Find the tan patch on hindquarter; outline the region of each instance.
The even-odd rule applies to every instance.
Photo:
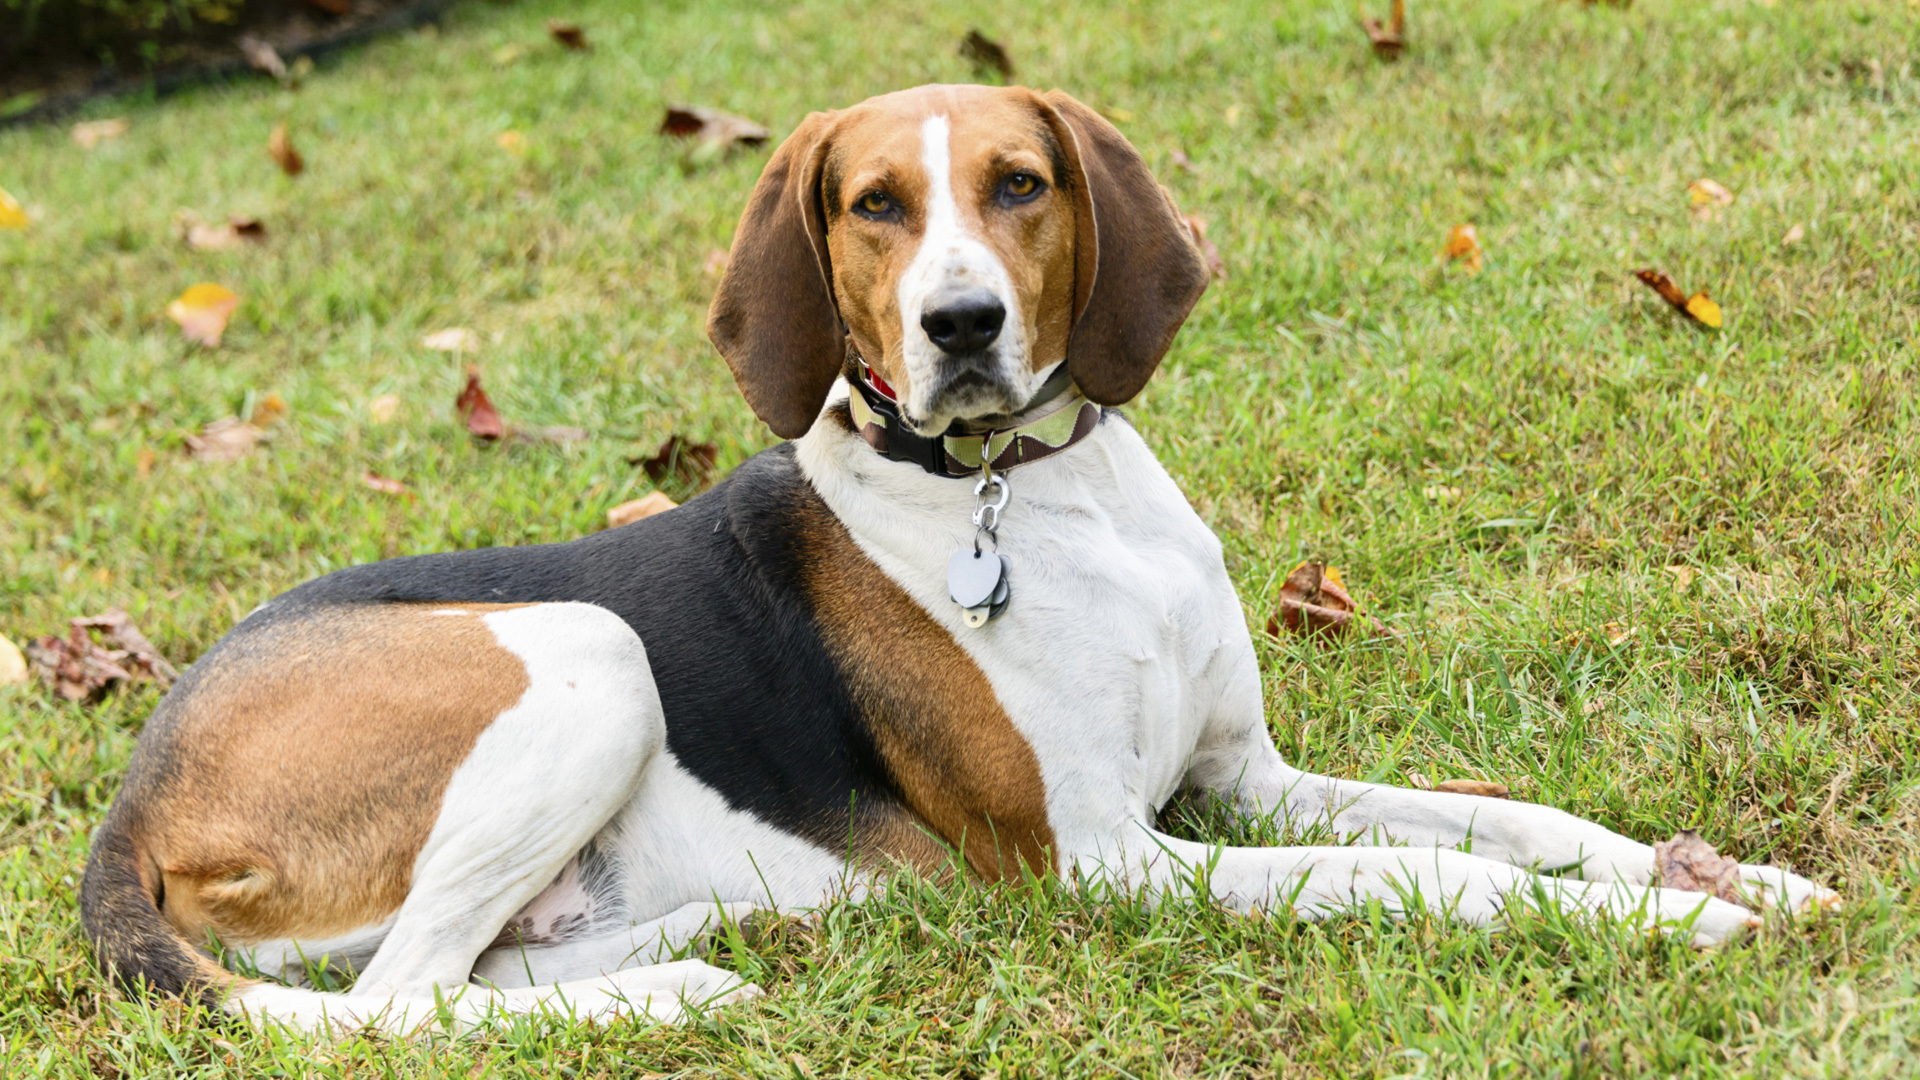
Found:
[[[348,606],[295,615],[252,631],[212,657],[158,753],[154,790],[143,793],[135,841],[146,850],[148,872],[159,871],[163,912],[189,941],[203,941],[209,929],[230,946],[286,937],[313,939],[341,935],[379,922],[399,908],[410,888],[413,862],[435,824],[447,782],[489,724],[518,701],[530,684],[521,659],[501,646],[479,616],[511,605],[408,605]]]
[[[920,821],[880,818],[861,822],[862,839],[885,854],[924,866],[945,862],[945,854],[916,827],[921,822],[962,853],[970,869],[987,879],[1018,878],[1020,861],[1041,875],[1051,869],[1054,838],[1047,818],[1045,790],[1036,755],[1005,713],[984,673],[958,643],[864,553],[824,505],[810,505],[796,523],[808,553],[805,585],[828,649],[840,669],[905,805]]]
[[[905,327],[898,306],[899,283],[924,239],[930,183],[923,158],[922,125],[929,116],[946,115],[949,123],[950,180],[961,226],[993,251],[1010,276],[1034,371],[1063,359],[1073,324],[1076,293],[1076,209],[1062,149],[1046,117],[1052,110],[1030,89],[934,85],[878,97],[837,114],[823,170],[823,190],[834,295],[857,351],[904,397],[910,391],[903,356]],[[1018,170],[1040,176],[1049,189],[1032,202],[1002,208],[995,198],[1000,182]],[[876,190],[885,192],[902,207],[899,222],[873,222],[850,209],[861,197]]]

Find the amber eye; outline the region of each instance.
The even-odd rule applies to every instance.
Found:
[[[1009,194],[1017,198],[1024,197],[1032,194],[1037,188],[1039,183],[1036,177],[1026,173],[1016,173],[1006,180],[1006,189]]]
[[[876,191],[865,194],[857,201],[856,206],[860,211],[870,216],[880,216],[889,212],[893,206],[891,199],[884,193]]]

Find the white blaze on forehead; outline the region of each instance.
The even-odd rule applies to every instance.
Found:
[[[922,164],[928,179],[923,231],[917,252],[900,279],[896,296],[903,323],[903,360],[907,372],[909,413],[927,418],[935,374],[944,356],[920,327],[922,315],[949,300],[980,289],[997,296],[1008,314],[1001,334],[990,353],[1014,387],[1023,388],[1029,379],[1024,326],[1010,275],[996,254],[965,226],[956,200],[951,147],[952,127],[947,115],[932,115],[921,124]]]

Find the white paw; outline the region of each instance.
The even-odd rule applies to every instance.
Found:
[[[1760,926],[1761,920],[1748,908],[1698,893],[1666,889],[1656,891],[1655,904],[1662,927],[1672,931],[1691,918],[1692,944],[1698,947],[1716,946],[1735,939]]]
[[[1804,912],[1816,907],[1837,911],[1842,905],[1840,894],[1799,875],[1775,867],[1762,865],[1741,865],[1740,870],[1741,882],[1749,896],[1765,908],[1782,907],[1791,912]]]

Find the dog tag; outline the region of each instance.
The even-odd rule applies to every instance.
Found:
[[[970,609],[987,605],[1003,582],[1005,574],[1005,564],[996,554],[963,548],[950,558],[948,572],[950,598],[959,606]]]
[[[962,549],[951,558],[949,569],[950,597],[963,608],[963,621],[969,628],[977,628],[1003,613],[1010,599],[1009,571],[1010,563],[1006,556]]]

